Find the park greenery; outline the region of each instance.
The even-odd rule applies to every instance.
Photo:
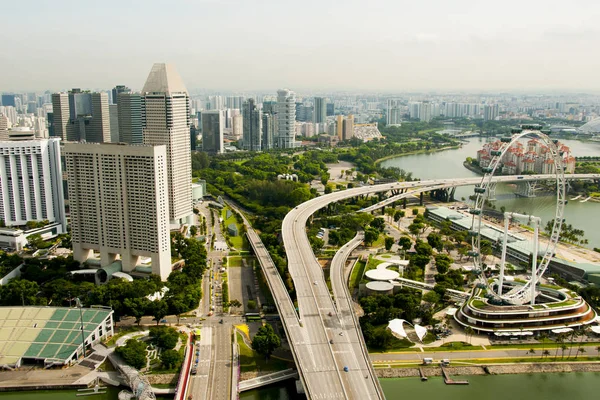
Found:
[[[263,356],[268,360],[274,351],[281,346],[281,341],[279,337],[275,332],[270,324],[265,324],[259,328],[252,341],[252,349],[259,354]]]
[[[145,342],[135,339],[129,339],[124,346],[117,347],[115,351],[118,355],[122,357],[125,362],[131,366],[139,370],[147,366],[147,346]]]
[[[200,281],[206,267],[206,250],[201,242],[192,238],[184,238],[180,233],[172,234],[172,255],[182,258],[186,264],[180,269],[172,272],[165,283],[160,281],[160,277],[152,275],[144,279],[135,279],[131,282],[114,277],[106,285],[95,285],[93,275],[73,275],[69,273],[82,267],[71,257],[58,257],[53,259],[23,258],[17,255],[10,255],[0,252],[0,267],[5,273],[22,263],[21,277],[10,280],[6,285],[0,286],[0,306],[29,305],[71,306],[75,304],[75,298],[79,298],[84,305],[103,305],[113,307],[116,322],[123,316],[133,316],[138,324],[145,315],[152,315],[157,322],[168,315],[180,315],[197,307],[202,295]],[[146,297],[162,290],[165,286],[169,289],[161,300],[151,301]]]

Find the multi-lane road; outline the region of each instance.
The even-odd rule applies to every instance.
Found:
[[[285,328],[309,398],[329,398],[372,399],[383,398],[383,394],[370,366],[370,361],[362,340],[357,340],[362,335],[357,324],[345,324],[340,322],[344,317],[335,306],[325,282],[322,269],[312,251],[306,232],[306,222],[315,212],[331,203],[360,195],[399,190],[405,192],[386,200],[391,203],[401,198],[412,194],[436,189],[479,184],[482,178],[460,178],[410,182],[400,182],[349,189],[313,199],[300,205],[285,216],[282,228],[282,236],[288,260],[288,269],[292,277],[297,295],[299,314],[299,329],[293,318],[282,317],[284,326],[289,322],[294,326]],[[526,175],[524,176],[502,176],[493,178],[494,182],[522,182],[554,179],[554,175]],[[567,175],[565,179],[600,179],[600,174],[581,174],[579,175]],[[287,291],[279,294],[273,293],[277,301],[289,299]],[[362,211],[368,212],[387,204],[377,203],[376,208],[368,208]],[[304,340],[296,342],[297,328]]]

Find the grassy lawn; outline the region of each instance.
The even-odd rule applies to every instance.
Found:
[[[238,344],[239,344],[239,359],[241,372],[247,372],[260,370],[261,371],[279,371],[294,367],[294,363],[282,360],[276,358],[272,358],[267,362],[264,357],[254,352],[254,350],[247,346],[244,342],[241,334],[236,332]]]
[[[133,326],[129,326],[124,328],[119,328],[117,333],[113,336],[107,341],[104,343],[109,347],[115,345],[117,340],[123,336],[130,333],[142,330],[144,330],[144,327]]]
[[[454,351],[477,350],[483,350],[482,346],[473,346],[463,342],[451,342],[441,345],[443,346],[432,348],[422,348],[425,352],[448,351]]]
[[[472,306],[478,308],[485,307],[486,305],[486,303],[480,300],[473,300],[471,303]]]
[[[248,244],[246,239],[242,234],[242,224],[238,223],[232,210],[231,216],[227,219],[227,211],[230,210],[228,207],[224,207],[221,212],[221,218],[223,218],[223,221],[225,232],[227,231],[227,227],[232,223],[236,225],[239,233],[238,236],[229,236],[229,240],[231,241],[231,245],[238,250],[248,250]]]
[[[366,263],[362,261],[358,261],[360,262],[357,262],[353,269],[351,273],[349,285],[349,288],[352,289],[358,287],[359,283],[362,278],[366,265]]]
[[[377,240],[375,242],[374,241],[370,247],[376,248],[379,247],[383,247],[385,244],[385,236],[384,234],[380,234]]]
[[[228,257],[228,266],[231,267],[241,267],[242,265],[242,257],[240,256],[235,256],[231,257]]]

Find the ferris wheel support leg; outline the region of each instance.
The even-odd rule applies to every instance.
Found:
[[[533,252],[532,261],[531,282],[531,305],[535,305],[535,300],[537,273],[538,246],[540,218],[533,218],[534,226],[534,235]]]
[[[510,219],[510,213],[504,213],[504,232],[502,245],[502,249],[500,265],[498,293],[499,296],[502,296],[503,292],[503,286],[504,274],[506,254],[507,247],[508,231]]]

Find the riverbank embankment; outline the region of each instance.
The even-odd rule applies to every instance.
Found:
[[[461,145],[457,145],[453,146],[448,146],[436,149],[424,150],[418,150],[410,152],[398,154],[391,155],[375,160],[374,163],[376,165],[383,161],[390,159],[407,156],[420,154],[424,154],[435,153],[447,150],[453,149],[457,149],[461,147]]]
[[[545,373],[589,372],[600,372],[600,362],[586,362],[564,363],[529,363],[507,364],[496,364],[473,366],[450,366],[445,368],[449,374],[453,376],[484,375],[489,374],[493,375],[516,374]],[[419,368],[375,368],[377,378],[420,377]],[[426,376],[442,376],[441,368],[429,366],[421,368]]]

